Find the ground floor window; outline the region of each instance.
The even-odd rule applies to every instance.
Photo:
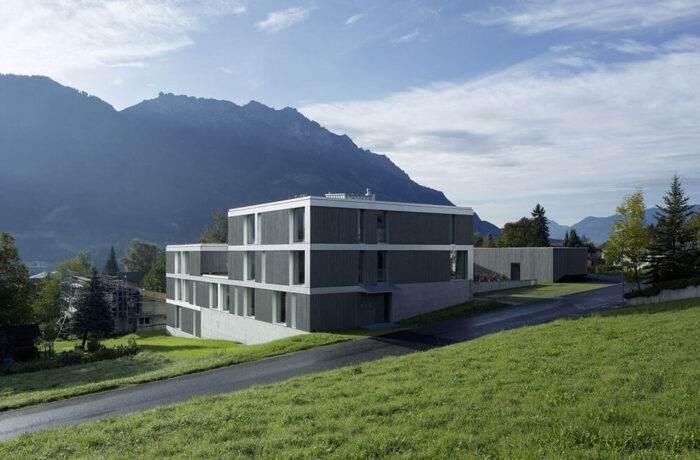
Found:
[[[221,291],[221,297],[222,309],[225,311],[230,311],[231,309],[231,305],[230,286],[228,285],[220,285]]]
[[[287,320],[287,292],[277,292],[275,298],[275,315],[274,322],[279,323],[286,324]]]
[[[386,251],[378,251],[377,256],[377,282],[386,282],[387,253]]]
[[[451,277],[452,280],[461,279],[466,279],[467,266],[466,262],[467,258],[467,251],[450,251]]]

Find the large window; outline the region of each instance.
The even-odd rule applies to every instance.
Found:
[[[386,219],[386,212],[379,210],[377,213],[377,226],[376,228],[377,242],[387,242]]]
[[[458,279],[465,279],[466,277],[467,267],[466,263],[467,257],[467,251],[450,251],[451,275],[451,279],[455,280]]]
[[[293,210],[293,242],[303,242],[305,239],[305,225],[304,227],[305,209],[303,208],[298,208]]]
[[[209,307],[213,309],[219,309],[218,285],[216,284],[210,283],[209,286]]]
[[[246,280],[255,280],[256,260],[256,253],[253,251],[247,251],[246,254]]]
[[[274,321],[277,323],[286,324],[287,320],[287,292],[279,292],[276,294],[275,305],[275,317]]]
[[[305,255],[304,251],[293,251],[293,284],[300,285],[305,284]]]
[[[256,240],[256,223],[255,214],[245,216],[246,234],[246,244],[254,244]]]
[[[246,316],[255,317],[255,290],[252,288],[245,288]]]
[[[179,252],[175,252],[175,273],[185,274],[189,273],[189,252],[177,251]]]
[[[378,251],[377,256],[377,282],[386,282],[387,253],[386,251]]]

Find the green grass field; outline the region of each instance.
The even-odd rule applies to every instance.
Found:
[[[126,342],[130,337],[134,337],[142,351],[135,356],[70,366],[48,370],[4,376],[0,377],[0,411],[110,389],[158,380],[245,362],[349,340],[365,336],[380,334],[387,331],[358,329],[336,333],[321,333],[305,334],[258,345],[240,345],[234,342],[218,340],[182,338],[167,336],[163,330],[144,332],[103,341],[108,346]],[[79,341],[65,341],[56,343],[56,350],[71,349]]]
[[[577,293],[609,286],[608,284],[582,283],[538,283],[537,285],[503,290],[479,293],[475,297],[491,299],[499,302],[503,301],[517,303],[524,303],[571,294]]]
[[[631,307],[592,316],[502,332],[453,346],[354,366],[225,395],[197,398],[188,402],[63,429],[24,435],[17,440],[0,444],[0,458],[119,458],[128,457],[226,458],[247,457],[300,458],[336,457],[348,458],[700,458],[700,298],[650,306]]]

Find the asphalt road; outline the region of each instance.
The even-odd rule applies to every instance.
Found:
[[[0,440],[11,440],[23,433],[84,422],[110,416],[128,413],[188,400],[194,396],[232,392],[256,385],[274,383],[298,376],[321,372],[357,363],[366,362],[389,356],[398,356],[472,339],[502,330],[544,323],[560,318],[572,317],[621,306],[620,285],[506,308],[469,317],[447,321],[409,330],[404,330],[379,337],[356,340],[180,377],[72,398],[0,413]]]

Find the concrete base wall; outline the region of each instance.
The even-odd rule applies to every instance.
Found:
[[[631,305],[652,304],[676,300],[682,300],[684,299],[700,297],[700,286],[690,286],[683,289],[669,290],[662,290],[657,296],[643,297],[636,297],[624,300],[626,305]]]
[[[404,284],[396,285],[397,291],[392,292],[391,321],[396,321],[466,302],[471,300],[470,280],[456,280],[447,282]]]
[[[473,293],[487,292],[505,289],[517,288],[520,287],[536,285],[538,280],[522,280],[518,281],[506,280],[505,281],[473,283],[472,287]]]
[[[268,323],[249,318],[231,314],[223,311],[208,309],[201,309],[201,339],[215,339],[230,340],[249,345],[264,343],[283,338],[307,333],[307,332],[280,325]],[[169,326],[165,329],[169,335],[191,338],[196,337]]]

